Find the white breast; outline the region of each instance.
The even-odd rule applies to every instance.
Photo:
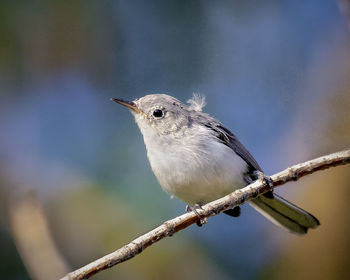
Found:
[[[198,204],[204,204],[221,197],[245,185],[243,175],[247,166],[244,160],[239,157],[233,150],[213,138],[205,137],[198,137],[199,135],[186,135],[176,138],[172,135],[157,135],[155,131],[150,128],[143,129],[140,127],[143,134],[148,156],[152,169],[163,189],[191,205]],[[208,133],[205,127],[196,129],[198,134]]]

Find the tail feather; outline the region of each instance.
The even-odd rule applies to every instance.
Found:
[[[320,224],[318,220],[314,216],[302,209],[284,199],[278,195],[274,194],[272,199],[272,197],[261,196],[251,201],[251,205],[258,211],[263,215],[274,223],[278,225],[291,232],[299,234],[305,234],[309,228],[316,228]]]

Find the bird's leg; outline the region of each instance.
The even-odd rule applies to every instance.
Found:
[[[192,207],[191,206],[187,204],[185,210],[187,213],[191,212],[192,211]]]
[[[203,217],[198,213],[197,209],[202,209],[201,205],[197,204],[196,203],[193,207],[189,205],[186,205],[186,212],[190,212],[192,211],[198,216],[199,220],[197,220],[197,223],[196,221],[197,226],[201,227],[202,225],[207,223],[207,217]]]
[[[273,198],[273,182],[270,176],[269,176],[265,174],[261,171],[256,170],[255,172],[254,170],[254,175],[256,176],[257,180],[261,180],[263,184],[270,188],[270,191],[269,191],[265,193],[264,194],[265,197]]]

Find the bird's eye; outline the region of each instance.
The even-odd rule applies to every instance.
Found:
[[[160,109],[155,109],[153,112],[153,116],[156,118],[160,118],[164,116],[164,112]]]

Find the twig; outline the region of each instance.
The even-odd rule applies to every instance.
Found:
[[[60,280],[86,279],[100,271],[111,267],[132,258],[154,243],[179,231],[184,229],[192,224],[197,222],[199,218],[194,212],[190,212],[167,221],[158,227],[134,240],[130,243],[115,251],[81,268],[66,275]],[[283,171],[271,176],[273,184],[273,188],[284,184],[290,181],[295,181],[304,176],[320,170],[350,163],[350,149],[317,158],[303,163],[298,164],[288,168]],[[248,201],[270,190],[271,186],[262,180],[258,180],[244,188],[236,191],[224,197],[207,204],[196,211],[203,217],[209,217],[214,216],[226,210],[231,209]]]
[[[348,28],[350,29],[350,0],[338,0],[338,5],[341,12],[345,17],[347,21]]]
[[[8,210],[13,239],[17,248],[19,254],[29,274],[31,279],[42,280],[57,278],[71,270],[58,250],[48,225],[46,216],[40,201],[35,191],[29,191],[27,192],[22,190],[13,194]]]

